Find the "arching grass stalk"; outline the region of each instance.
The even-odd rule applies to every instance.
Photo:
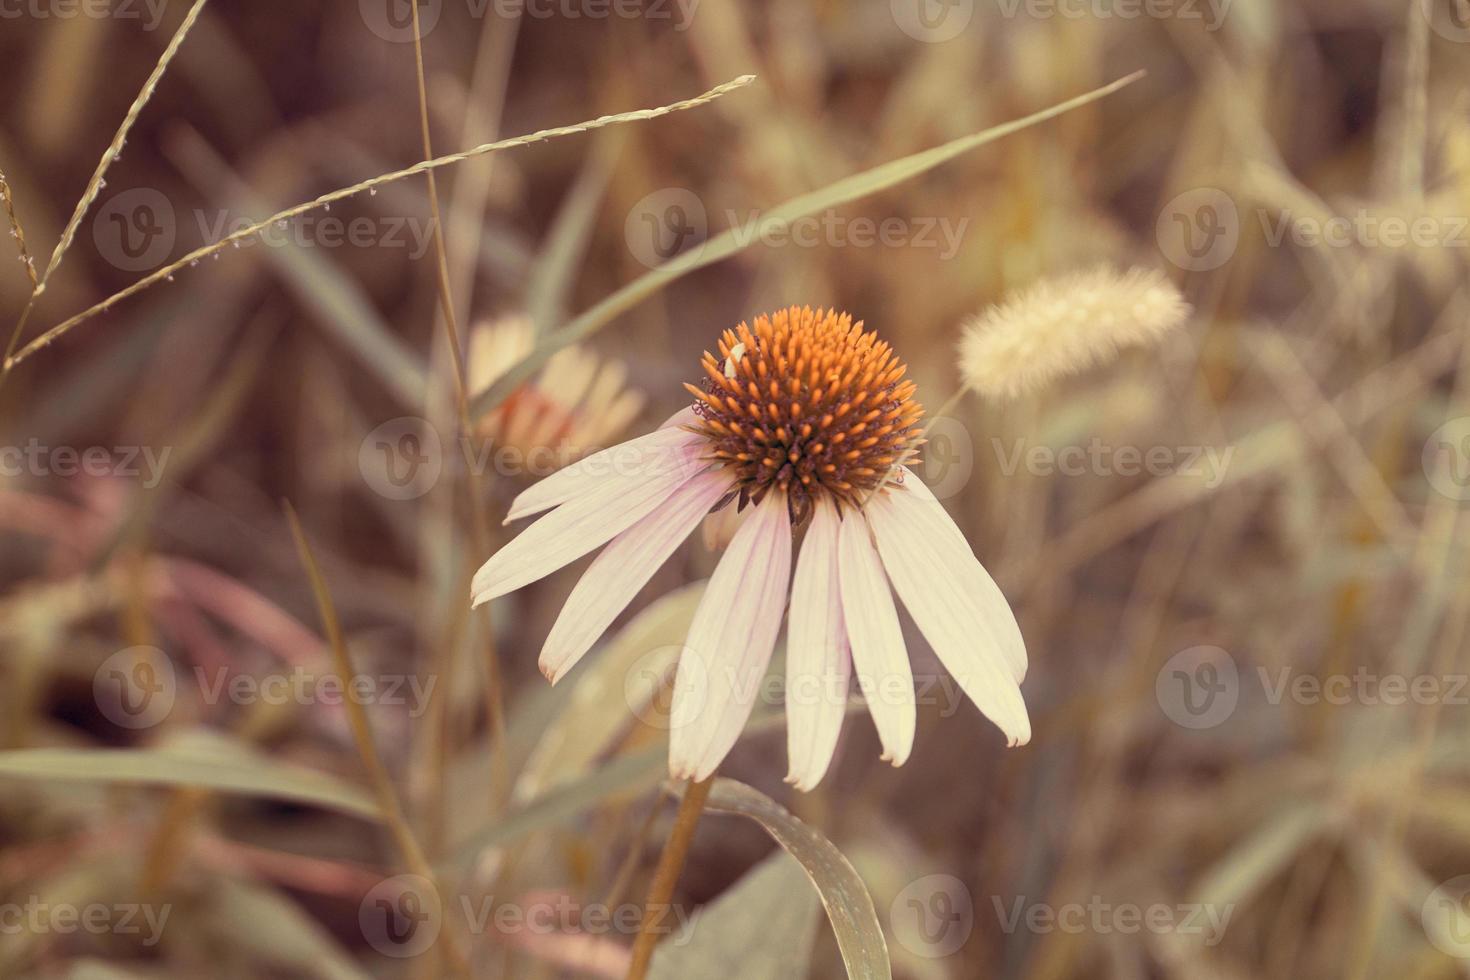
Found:
[[[94,171],[39,279],[31,267],[30,272],[33,287],[6,347],[4,364],[0,374],[1,383],[18,360],[12,357],[35,305],[74,239],[81,222],[105,185],[105,174],[125,146],[128,134],[156,89],[157,85],[202,11],[207,0],[198,0],[186,15],[131,105]],[[11,212],[7,188],[6,205],[13,227],[17,227]]]
[[[99,315],[118,303],[170,277],[200,260],[253,236],[270,226],[383,185],[491,152],[519,147],[622,123],[648,120],[706,104],[754,81],[755,75],[744,75],[718,86],[699,96],[659,107],[599,117],[593,120],[539,131],[526,135],[484,144],[462,152],[420,162],[410,167],[377,176],[291,207],[225,236],[213,243],[194,250],[174,262],[160,268],[93,306],[45,331],[16,352],[5,357],[3,368],[6,372],[52,343],[78,325]]]

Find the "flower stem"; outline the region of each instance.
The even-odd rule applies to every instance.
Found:
[[[661,912],[669,903],[686,859],[689,847],[714,779],[713,775],[701,782],[688,781],[674,823],[663,850],[647,896],[640,931],[635,941],[626,980],[644,980],[658,939],[658,924],[667,918]]]

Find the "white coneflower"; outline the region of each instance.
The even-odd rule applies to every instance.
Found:
[[[1135,268],[1124,275],[1106,267],[1041,282],[989,309],[966,325],[960,348],[961,371],[968,386],[990,399],[1010,399],[1036,390],[1056,380],[1113,359],[1122,348],[1152,343],[1187,319],[1192,310],[1175,286],[1162,273]]]
[[[512,394],[500,408],[481,421],[480,433],[500,444],[515,447],[527,455],[549,448],[561,459],[574,459],[617,438],[643,407],[643,393],[625,388],[626,368],[619,362],[602,359],[575,344],[553,354],[539,374]],[[534,323],[526,315],[513,315],[476,326],[470,333],[466,370],[470,392],[479,394],[535,348]]]
[[[474,578],[472,593],[476,605],[519,588],[606,544],[569,596],[543,648],[539,665],[554,683],[569,671],[713,507],[732,498],[749,510],[722,556],[696,611],[679,663],[671,712],[670,770],[678,778],[705,779],[734,745],[757,699],[790,594],[787,696],[789,780],[805,790],[819,782],[831,761],[852,680],[863,690],[887,760],[898,766],[910,756],[917,719],[913,679],[891,589],[903,600],[924,636],[967,694],[1016,746],[1029,740],[1030,725],[1019,687],[1027,666],[1024,644],[1009,605],[944,509],[916,476],[902,467],[895,483],[888,473],[918,449],[922,414],[902,363],[885,343],[844,314],[792,307],[725,333],[702,361],[704,388],[685,385],[698,400],[655,432],[588,457],[530,488],[513,502],[509,520],[552,509],[486,562]],[[806,535],[792,573],[795,528],[809,522]]]

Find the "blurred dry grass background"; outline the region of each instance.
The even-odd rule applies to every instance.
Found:
[[[457,328],[528,312],[547,331],[646,272],[647,250],[686,229],[712,235],[801,192],[1075,96],[1142,67],[1142,82],[831,213],[810,245],[770,241],[669,284],[588,341],[647,400],[630,433],[666,418],[718,329],[782,304],[837,305],[864,319],[906,357],[930,407],[956,391],[954,344],[963,318],[1037,278],[1103,262],[1165,268],[1197,307],[1193,325],[1168,346],[1000,410],[967,399],[942,425],[926,473],[1017,610],[1031,655],[1032,745],[1013,751],[968,703],[926,705],[912,761],[890,770],[865,715],[850,715],[832,772],[811,795],[787,791],[779,702],[764,706],[723,771],[779,799],[849,855],[871,892],[900,977],[1449,977],[1465,973],[1470,939],[1434,911],[1470,867],[1466,709],[1470,462],[1466,271],[1470,245],[1470,31],[1454,0],[1178,3],[1126,18],[1127,3],[930,2],[871,2],[541,4],[517,15],[449,0],[423,5],[428,113],[435,153],[692,96],[746,72],[757,82],[701,108],[477,158],[436,172]],[[194,678],[329,670],[329,650],[280,500],[297,508],[361,672],[434,683],[431,696],[367,705],[379,749],[429,858],[474,894],[525,907],[551,894],[609,906],[640,899],[666,828],[659,726],[631,721],[629,688],[672,643],[714,555],[696,542],[680,551],[590,659],[552,690],[534,660],[577,568],[469,614],[466,577],[478,563],[472,505],[502,541],[501,515],[528,478],[492,464],[471,481],[458,454],[425,182],[415,177],[316,213],[364,229],[362,241],[332,244],[321,222],[292,227],[293,245],[229,249],[90,320],[15,367],[1,387],[0,736],[9,755],[49,748],[186,747],[194,759],[265,759],[314,771],[349,794],[368,784],[346,711],[311,698],[208,697]],[[0,976],[270,977],[455,975],[449,952],[383,957],[359,925],[363,893],[405,866],[381,827],[280,792],[242,793],[16,777],[0,796],[0,904],[169,906],[159,943],[128,933],[0,928]],[[153,95],[29,323],[23,342],[244,220],[424,159],[413,51],[394,3],[255,5],[210,2]],[[188,7],[114,1],[101,16],[60,17],[61,0],[0,5],[0,162],[28,248],[42,267],[114,130]],[[490,931],[462,938],[478,976],[616,975],[629,935],[597,935],[579,973],[575,938]],[[759,827],[712,814],[702,822],[680,889],[681,907],[714,901],[772,849]],[[179,683],[166,719],[129,729],[97,699],[97,672],[138,646],[162,650]],[[425,418],[442,437],[442,475],[406,501],[384,494],[370,433],[401,417]],[[0,239],[0,323],[8,336],[32,289],[12,241]],[[737,936],[804,890],[788,881],[717,921]],[[777,964],[704,962],[710,976],[801,976],[795,953]],[[1203,718],[1189,712],[1190,682],[1216,682],[1227,706]],[[842,975],[825,922],[811,951],[811,976]],[[1173,928],[1128,928],[1116,910],[1172,909]],[[1193,932],[1178,917],[1192,908],[1230,917],[1222,935]],[[494,646],[505,715],[486,710],[486,652]],[[65,449],[103,449],[110,463],[67,476]],[[895,240],[863,245],[854,220],[895,221]],[[944,676],[920,637],[909,633],[916,674]],[[1081,927],[1011,920],[1018,901]],[[1346,240],[1310,240],[1334,215],[1353,221]],[[1387,677],[1436,692],[1391,704]],[[1032,460],[1102,446],[1065,471]],[[1392,245],[1390,218],[1425,230],[1421,241]],[[1126,466],[1120,448],[1162,460],[1150,473]],[[1325,680],[1342,698],[1276,683]]]

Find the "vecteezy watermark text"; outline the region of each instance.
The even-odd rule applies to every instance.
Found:
[[[1258,668],[1258,674],[1268,702],[1276,706],[1287,700],[1300,705],[1324,704],[1342,706],[1355,704],[1369,706],[1433,705],[1470,706],[1470,674],[1428,674],[1410,675],[1395,673],[1381,674],[1360,665],[1352,674],[1339,673],[1322,676],[1297,672],[1290,666],[1271,671],[1264,667]]]
[[[195,665],[191,673],[198,701],[211,706],[228,703],[238,706],[258,704],[338,707],[346,703],[405,707],[410,718],[420,718],[429,706],[438,676],[407,673],[358,673],[344,679],[332,671],[316,671],[297,665],[260,675]],[[106,658],[93,673],[94,700],[102,714],[116,725],[133,730],[149,728],[167,719],[178,699],[181,676],[170,657],[157,647],[139,646],[119,651]]]
[[[236,248],[268,247],[404,249],[411,260],[424,256],[432,240],[434,225],[432,219],[415,216],[379,214],[343,217],[322,209],[310,211],[271,223],[230,242]],[[155,188],[139,187],[120,192],[100,205],[92,225],[93,240],[100,254],[116,268],[130,272],[149,271],[173,258],[182,220],[168,197]],[[224,210],[194,209],[189,213],[197,235],[191,236],[200,246],[217,246],[231,236],[255,226],[255,220]]]
[[[1404,213],[1361,206],[1344,213],[1304,213],[1287,208],[1278,209],[1257,207],[1254,214],[1266,247],[1294,246],[1300,248],[1359,249],[1375,253],[1400,252],[1412,249],[1470,249],[1470,214]],[[1197,272],[1219,268],[1234,256],[1247,220],[1232,196],[1219,188],[1199,187],[1181,193],[1166,204],[1156,220],[1156,239],[1165,257],[1180,268]]]
[[[344,682],[335,672],[320,673],[297,667],[281,672],[258,676],[233,672],[223,666],[209,672],[203,666],[195,666],[195,680],[206,704],[217,704],[226,701],[238,705],[261,703],[269,705],[289,704],[338,706],[344,704],[405,706],[410,718],[418,718],[427,710],[437,679],[434,674],[423,678],[416,674],[355,674]]]
[[[877,218],[861,215],[848,215],[832,210],[787,220],[767,219],[762,211],[726,209],[722,219],[741,249],[757,242],[769,248],[906,248],[935,250],[938,258],[948,261],[957,255],[969,223],[969,217],[930,216]],[[636,203],[625,220],[625,238],[631,254],[650,269],[683,253],[699,250],[708,236],[709,220],[705,206],[699,197],[685,188],[665,188],[650,193]]]
[[[1001,929],[1008,934],[1022,929],[1037,934],[1060,932],[1069,934],[1094,933],[1137,934],[1141,932],[1200,936],[1204,946],[1214,946],[1221,941],[1234,910],[1234,904],[1217,905],[1206,903],[1153,903],[1144,905],[1128,902],[1109,902],[1094,894],[1085,902],[1054,904],[1027,901],[1022,895],[1008,902],[999,896],[992,896],[992,901]]]
[[[674,31],[683,32],[689,28],[702,0],[359,0],[359,11],[364,24],[381,39],[394,43],[411,43],[414,38],[414,2],[418,7],[418,29],[421,36],[428,36],[439,23],[448,4],[461,3],[471,19],[480,20],[488,16],[511,20],[524,17],[535,20],[557,19],[571,21],[643,20],[671,25]]]
[[[73,477],[77,476],[138,478],[146,489],[153,489],[161,482],[172,448],[167,446],[158,449],[148,446],[50,446],[33,437],[21,446],[0,446],[0,476],[14,478],[28,475],[38,477]]]
[[[633,936],[641,931],[648,916],[647,930],[668,937],[662,941],[680,947],[691,940],[701,911],[676,904],[662,904],[646,908],[640,903],[609,904],[580,902],[562,893],[543,893],[500,902],[493,895],[474,898],[464,894],[445,902],[431,882],[419,876],[404,874],[385,879],[369,890],[359,905],[359,927],[370,946],[387,957],[404,958],[420,955],[433,945],[448,920],[474,937],[494,932],[502,936],[529,935]]]
[[[1172,655],[1156,676],[1156,698],[1166,717],[1182,727],[1197,730],[1215,728],[1233,716],[1239,704],[1247,678],[1254,677],[1260,699],[1273,708],[1286,703],[1305,706],[1388,708],[1440,705],[1462,707],[1470,705],[1470,675],[1462,673],[1418,673],[1381,672],[1361,664],[1350,672],[1307,673],[1290,666],[1275,668],[1259,666],[1252,672],[1242,671],[1231,653],[1217,646],[1195,646]]]
[[[1000,438],[991,439],[1001,473],[1009,477],[1021,469],[1035,476],[1117,476],[1130,477],[1144,475],[1155,477],[1179,476],[1202,479],[1207,488],[1214,489],[1223,482],[1235,451],[1235,446],[1220,448],[1203,446],[1112,446],[1095,437],[1085,445],[1052,446],[1031,444],[1019,437],[1008,444]]]
[[[168,0],[0,0],[0,20],[23,19],[47,20],[96,19],[141,20],[143,31],[153,31],[160,25]]]
[[[82,904],[47,901],[32,894],[25,902],[0,902],[0,935],[32,934],[73,934],[138,936],[143,947],[151,947],[158,944],[172,909],[170,904],[156,905],[144,903],[107,903],[97,902]]]
[[[1004,18],[1011,19],[1021,16],[1037,19],[1054,19],[1111,21],[1133,21],[1144,19],[1199,22],[1206,31],[1214,32],[1222,26],[1235,0],[994,0]]]

